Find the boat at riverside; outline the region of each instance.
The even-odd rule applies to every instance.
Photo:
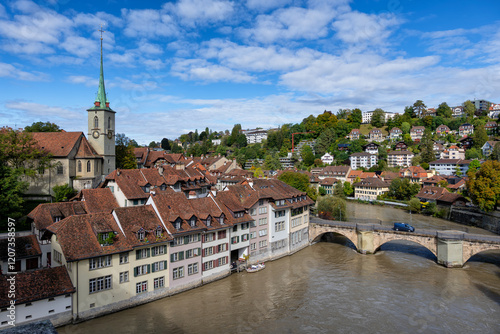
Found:
[[[259,263],[261,264],[252,265],[246,269],[247,272],[252,273],[260,271],[266,268],[264,263]]]

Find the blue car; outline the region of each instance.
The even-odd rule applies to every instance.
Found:
[[[393,229],[397,231],[415,232],[415,228],[412,226],[406,223],[402,223],[396,222],[394,225]]]

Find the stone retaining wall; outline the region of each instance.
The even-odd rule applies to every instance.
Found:
[[[463,208],[451,207],[450,220],[464,225],[478,227],[500,235],[500,212],[496,211],[489,213],[484,213],[474,208]]]

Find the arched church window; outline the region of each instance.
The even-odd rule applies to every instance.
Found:
[[[111,129],[111,119],[112,118],[108,117],[108,129]]]
[[[87,161],[87,172],[91,172],[91,162],[89,161]]]
[[[95,116],[94,119],[94,128],[98,128],[99,126],[99,120],[97,116]]]
[[[78,161],[77,165],[78,165],[77,169],[78,167],[78,172],[82,172],[82,165],[81,161]]]

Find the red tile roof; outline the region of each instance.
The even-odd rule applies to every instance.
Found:
[[[40,247],[36,238],[34,235],[30,235],[26,236],[21,236],[15,237],[15,245],[14,247],[16,260],[21,259],[39,256],[42,254]],[[0,260],[5,261],[7,260],[9,251],[8,249],[9,239],[5,238],[0,240]]]
[[[64,266],[42,269],[21,273],[16,274],[16,305],[22,304],[35,301],[72,293],[76,291]],[[10,284],[7,280],[8,276],[0,275],[0,307],[4,308],[8,306],[11,301],[8,297],[9,285]]]
[[[39,146],[44,150],[52,154],[53,157],[67,157],[70,153],[77,145],[82,137],[84,136],[82,132],[35,132],[31,134],[36,141],[37,141]]]

